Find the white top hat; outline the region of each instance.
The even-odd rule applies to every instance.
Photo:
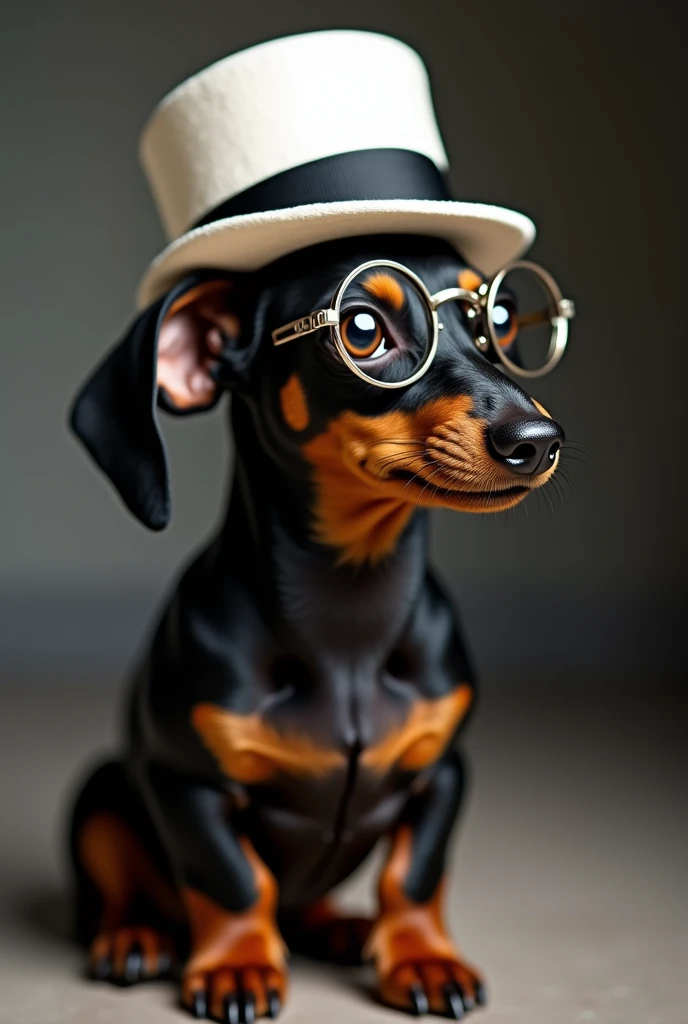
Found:
[[[363,234],[402,233],[439,237],[452,243],[467,260],[488,274],[524,252],[535,236],[534,224],[522,214],[490,205],[450,200],[444,176],[447,160],[434,113],[426,68],[417,53],[396,39],[368,32],[341,30],[310,33],[274,40],[226,57],[183,83],[159,103],[141,137],[141,159],[170,242],[147,270],[137,295],[142,308],[163,294],[188,270],[207,267],[241,271],[254,270],[287,253],[326,240]]]

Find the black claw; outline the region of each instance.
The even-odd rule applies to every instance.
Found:
[[[193,993],[190,1011],[192,1016],[197,1019],[202,1019],[206,1017],[207,1005],[206,993],[202,990],[198,990]]]
[[[425,992],[421,986],[417,985],[412,985],[409,991],[409,995],[412,1006],[412,1012],[417,1016],[427,1014],[429,1007],[428,1000]]]
[[[477,1005],[482,1006],[486,1005],[487,1001],[487,995],[485,987],[481,982],[477,982],[475,986],[475,998]]]
[[[236,993],[232,993],[225,997],[223,1007],[223,1024],[239,1024],[240,1020],[240,1011]]]
[[[130,951],[126,959],[123,974],[120,980],[122,984],[126,986],[135,984],[141,977],[143,969],[143,960],[140,948],[136,944]]]
[[[468,1007],[460,989],[456,983],[451,983],[445,986],[444,991],[448,1011],[450,1016],[457,1020],[462,1020]]]
[[[457,982],[453,982],[454,986],[458,992],[464,1006],[465,1011],[468,1012],[472,1010],[475,1006],[475,1001],[473,997],[466,994],[462,986]]]
[[[255,1020],[255,998],[252,992],[247,992],[244,994],[243,1007],[243,1018],[244,1024],[252,1024]]]
[[[267,1015],[273,1019],[277,1017],[281,1010],[281,1004],[278,992],[271,988],[267,993],[268,1012]]]

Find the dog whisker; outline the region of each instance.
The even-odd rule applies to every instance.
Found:
[[[459,453],[458,455],[468,458],[475,457],[475,452],[468,447],[464,447],[459,440],[453,439],[445,439],[432,437],[428,439],[428,446],[434,449],[440,450],[449,454]]]
[[[429,485],[433,478],[443,471],[444,467],[440,465],[429,475],[430,476],[425,478],[427,481]],[[440,482],[435,488],[435,494],[441,488],[442,484]]]
[[[568,462],[575,462],[582,465],[589,466],[590,464],[590,460],[583,458],[579,458],[575,455],[574,455],[569,451],[564,451],[562,448],[560,456],[560,459],[564,459]]]
[[[552,487],[558,496],[561,502],[562,506],[565,506],[565,500],[563,492],[560,485],[559,481],[552,477],[548,483],[549,486],[550,482]]]
[[[480,464],[475,458],[457,458],[449,453],[437,451],[433,453],[437,462],[441,463],[446,467],[448,471],[454,469],[460,472],[477,472],[479,467],[484,472],[485,467]]]
[[[572,449],[580,454],[584,454],[590,456],[591,453],[588,447],[584,445],[570,440],[563,441],[562,448],[565,449]]]
[[[572,451],[578,455],[583,456],[585,460],[593,460],[593,456],[587,446],[567,440],[562,445],[562,451],[565,451],[569,453]]]
[[[419,493],[416,500],[416,507],[417,509],[423,495],[427,489],[430,485],[430,481],[427,481],[424,486]]]
[[[415,483],[424,479],[418,472],[414,472],[412,477],[407,481],[402,489],[401,494],[408,488],[410,484]],[[417,508],[417,501],[416,506]]]
[[[437,442],[430,445],[431,450],[441,452],[453,458],[462,459],[466,461],[475,461],[475,453],[470,451],[470,449],[466,449],[457,444],[450,445],[445,442]]]
[[[575,447],[580,449],[589,453],[591,451],[586,444],[568,439],[564,442],[564,446]]]
[[[405,437],[403,438],[385,438],[385,443],[390,444],[400,444],[421,445],[425,445],[427,441],[427,437]]]
[[[386,480],[390,479],[388,470],[394,471],[395,467],[400,465],[404,469],[408,467],[410,460],[412,456],[420,456],[425,464],[435,464],[433,460],[428,457],[427,453],[414,453],[405,453],[399,456],[390,457],[384,460],[379,463],[375,474],[378,480]],[[417,473],[417,471],[409,469],[409,472]]]
[[[550,492],[546,484],[542,489],[545,497],[549,505],[550,513],[553,517],[556,513],[554,503]]]
[[[396,454],[396,455],[387,457],[381,460],[378,464],[381,468],[407,461],[414,456],[421,456],[425,457],[427,453],[417,451],[413,450]]]
[[[494,520],[497,525],[499,522],[499,510],[495,509],[494,508],[493,514]]]
[[[560,476],[561,480],[566,483],[572,492],[575,490],[574,483],[568,471],[567,467],[560,465],[557,471],[557,475]]]

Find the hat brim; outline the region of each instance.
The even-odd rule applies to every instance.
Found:
[[[189,270],[207,268],[242,271],[256,270],[284,255],[327,240],[373,234],[415,234],[440,238],[454,246],[471,265],[489,275],[523,254],[535,239],[535,225],[526,215],[508,209],[485,204],[454,201],[415,200],[372,200],[314,204],[273,211],[248,214],[213,222],[190,231],[168,245],[150,265],[140,285],[137,298],[141,310],[163,295]]]

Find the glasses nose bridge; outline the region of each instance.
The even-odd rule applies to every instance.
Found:
[[[482,310],[482,301],[480,296],[477,292],[467,289],[455,287],[444,289],[430,296],[430,300],[433,310],[437,311],[441,305],[453,301],[460,301],[468,303],[476,311]]]

